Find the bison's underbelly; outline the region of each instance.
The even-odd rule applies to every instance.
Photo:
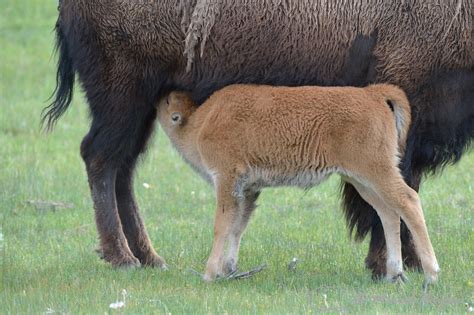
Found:
[[[456,3],[452,0],[433,6],[415,2],[402,8],[399,2],[361,1],[343,0],[333,4],[320,1],[271,4],[267,0],[250,4],[239,1],[225,2],[197,19],[216,18],[212,27],[199,27],[195,35],[202,39],[186,44],[183,58],[180,62],[181,70],[173,74],[173,82],[176,86],[193,90],[195,99],[201,101],[217,88],[234,83],[254,83],[295,86],[302,85],[365,85],[372,82],[386,82],[399,85],[410,93],[415,91],[435,72],[442,72],[464,67],[466,63],[474,62],[472,38],[461,36],[461,28],[449,26]],[[469,26],[469,14],[462,13],[457,18],[459,23]],[[189,72],[184,71],[187,64],[191,66]],[[191,17],[190,27],[195,21]]]

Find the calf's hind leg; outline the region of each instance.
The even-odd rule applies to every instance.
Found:
[[[420,200],[418,194],[405,183],[399,173],[387,174],[383,181],[379,180],[373,181],[373,187],[374,191],[390,209],[396,212],[404,221],[408,227],[411,233],[417,254],[420,259],[425,275],[426,283],[436,282],[439,271],[439,266],[430,240],[425,222]]]
[[[400,216],[394,211],[388,208],[387,206],[371,188],[367,187],[360,183],[354,182],[352,183],[362,198],[374,208],[380,218],[386,243],[386,250],[387,256],[385,260],[386,279],[391,282],[397,282],[398,280],[405,281],[406,279],[403,273],[403,268],[401,248],[400,227]]]

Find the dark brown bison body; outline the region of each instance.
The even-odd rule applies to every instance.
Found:
[[[406,91],[412,105],[413,123],[410,130],[406,152],[402,162],[402,170],[409,185],[418,190],[422,175],[459,159],[474,137],[474,3],[465,0],[391,1],[277,1],[185,0],[151,1],[63,0],[56,29],[60,56],[58,66],[56,98],[44,117],[50,127],[70,104],[76,72],[91,109],[92,125],[81,146],[81,153],[85,162],[96,213],[96,220],[105,259],[115,265],[163,265],[164,261],[153,250],[138,211],[132,188],[132,178],[138,155],[144,151],[156,117],[155,102],[170,89],[189,90],[199,104],[215,90],[232,83],[253,83],[294,86],[303,85],[347,85],[362,86],[375,82],[386,82],[399,85]],[[346,184],[343,189],[345,209],[350,229],[359,240],[371,231],[372,237],[366,263],[376,277],[385,273],[385,241],[381,224],[374,210],[360,198],[352,186]],[[402,228],[403,251],[407,265],[419,266],[407,229]]]

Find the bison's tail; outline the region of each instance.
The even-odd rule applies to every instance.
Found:
[[[362,241],[371,230],[378,217],[375,211],[359,194],[353,185],[342,180],[340,186],[342,198],[341,203],[346,221],[349,232],[349,236],[359,242]]]
[[[66,111],[72,100],[75,78],[75,71],[66,38],[60,22],[60,18],[59,17],[55,27],[56,37],[55,53],[59,52],[59,57],[57,65],[56,82],[56,86],[51,98],[55,98],[50,105],[43,109],[42,124],[47,130],[51,130],[54,126],[56,122],[60,117]]]

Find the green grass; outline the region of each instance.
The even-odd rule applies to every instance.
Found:
[[[348,313],[399,313],[404,312],[459,313],[466,312],[465,303],[474,303],[474,153],[467,154],[459,164],[449,168],[438,178],[431,179],[423,185],[421,193],[429,230],[442,270],[439,283],[423,297],[421,288],[422,274],[408,273],[411,281],[403,286],[371,282],[370,274],[362,265],[368,245],[349,242],[337,196],[337,177],[308,192],[292,189],[265,190],[244,238],[240,256],[240,268],[245,270],[266,262],[268,268],[251,279],[207,284],[190,272],[189,267],[202,271],[211,246],[214,199],[213,193],[179,158],[162,132],[157,132],[138,173],[135,184],[136,191],[151,239],[158,251],[169,262],[169,271],[142,269],[130,271],[114,270],[95,255],[94,248],[98,244],[86,175],[79,154],[79,144],[88,127],[87,107],[81,94],[77,94],[69,111],[50,135],[39,132],[39,117],[46,100],[54,88],[55,60],[51,55],[53,44],[52,30],[56,16],[56,1],[25,1],[2,0],[0,26],[0,201],[0,251],[1,293],[0,314],[57,312],[62,313],[90,313],[119,312],[108,308],[124,288],[129,293],[122,313],[309,313],[313,312]],[[71,209],[39,210],[28,204],[27,200],[53,200],[74,204]],[[294,256],[301,260],[295,272],[288,272],[287,265]],[[148,190],[143,186],[145,182],[151,186]]]

